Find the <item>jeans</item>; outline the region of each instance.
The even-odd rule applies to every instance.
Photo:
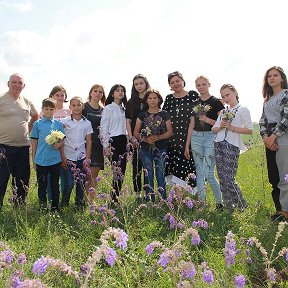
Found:
[[[163,199],[166,199],[165,171],[165,166],[167,159],[167,152],[166,148],[159,149],[155,148],[147,147],[141,147],[140,151],[140,155],[142,160],[144,171],[144,175],[145,175],[144,179],[146,195],[146,199],[149,200],[151,195],[152,201],[155,201],[154,182],[154,167],[158,186],[158,190],[160,193]]]
[[[83,161],[86,159],[81,159],[83,160],[71,161],[69,160],[67,170],[63,169],[63,176],[64,180],[61,205],[64,206],[68,206],[70,201],[70,197],[74,186],[74,182],[76,185],[76,192],[75,203],[78,207],[79,206],[83,205],[83,201],[85,188],[85,174],[83,170]]]
[[[3,204],[4,196],[5,195],[10,176],[12,173],[12,184],[15,198],[13,199],[17,202],[24,202],[29,188],[30,169],[29,154],[29,146],[19,147],[14,147],[0,144],[0,201],[0,208]]]
[[[196,171],[196,182],[197,190],[199,194],[199,200],[205,202],[206,196],[205,178],[210,185],[214,195],[217,204],[222,203],[222,195],[220,190],[220,186],[215,176],[215,162],[214,145],[213,143],[216,136],[210,131],[201,132],[193,130],[191,141],[191,145]]]
[[[38,194],[39,202],[40,206],[45,207],[47,206],[47,198],[46,193],[48,182],[48,174],[50,174],[51,197],[51,209],[58,209],[59,203],[59,185],[60,167],[60,163],[57,164],[49,166],[44,166],[36,165],[36,169],[38,186]]]

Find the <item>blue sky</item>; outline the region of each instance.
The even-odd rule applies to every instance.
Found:
[[[53,86],[61,84],[66,88],[70,97],[77,95],[85,99],[91,86],[96,83],[104,84],[107,94],[112,84],[121,83],[125,85],[129,96],[134,75],[138,73],[145,74],[153,87],[159,90],[164,97],[170,92],[167,80],[167,74],[176,70],[182,71],[187,83],[187,89],[195,89],[194,80],[199,75],[204,74],[211,80],[211,93],[219,97],[219,89],[222,84],[230,82],[238,89],[241,103],[250,108],[253,120],[258,121],[262,108],[261,86],[264,73],[270,66],[278,65],[288,72],[288,62],[286,41],[287,19],[286,14],[287,0],[262,1],[206,0],[199,1],[189,0],[140,0],[85,0],[81,1],[71,0],[0,0],[0,90],[4,93],[7,89],[6,83],[10,74],[17,72],[24,74],[26,85],[24,94],[35,102],[39,108],[42,100],[48,96]]]

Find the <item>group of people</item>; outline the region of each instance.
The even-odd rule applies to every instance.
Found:
[[[92,86],[86,101],[79,97],[72,97],[69,102],[69,110],[64,104],[67,100],[66,90],[61,86],[55,86],[47,99],[43,99],[40,120],[35,108],[31,102],[20,94],[25,86],[23,77],[19,74],[12,74],[8,82],[9,91],[0,97],[0,206],[3,206],[3,201],[10,175],[12,173],[12,184],[16,189],[15,203],[24,202],[28,191],[30,171],[29,160],[29,131],[31,131],[32,147],[32,159],[37,175],[39,204],[46,207],[48,198],[51,203],[51,209],[59,209],[59,177],[61,184],[62,198],[61,203],[64,207],[69,204],[71,192],[76,182],[76,205],[83,205],[85,197],[88,202],[93,201],[99,172],[104,169],[104,157],[109,157],[113,174],[111,193],[112,202],[116,203],[124,180],[128,154],[132,155],[132,173],[133,187],[138,201],[143,197],[148,201],[154,201],[156,196],[166,199],[166,183],[187,188],[196,186],[199,201],[205,206],[208,181],[214,195],[217,209],[221,210],[225,207],[230,210],[238,209],[243,210],[248,206],[235,179],[240,153],[247,150],[242,141],[241,134],[252,134],[253,126],[248,108],[240,104],[237,90],[232,84],[224,84],[220,90],[221,98],[213,97],[209,91],[210,83],[208,78],[204,76],[196,77],[195,86],[198,92],[185,89],[185,80],[180,72],[176,71],[168,75],[168,83],[173,93],[166,96],[165,101],[158,90],[151,89],[148,79],[140,73],[132,79],[131,97],[127,101],[126,88],[120,84],[114,84],[106,98],[103,86],[98,84]],[[286,75],[281,68],[276,66],[267,70],[264,78],[263,89],[264,105],[260,125],[260,132],[266,148],[267,163],[269,180],[273,188],[272,196],[277,213],[272,215],[273,219],[288,219],[288,184],[285,178],[288,170],[288,88]],[[52,144],[47,140],[54,132],[62,134]],[[154,189],[154,174],[157,180],[158,189]],[[215,176],[216,165],[219,182]]]

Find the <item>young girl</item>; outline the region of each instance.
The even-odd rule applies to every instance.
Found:
[[[204,76],[198,76],[195,81],[196,87],[200,95],[199,100],[195,102],[195,108],[193,109],[187,136],[185,151],[185,157],[190,160],[190,143],[195,164],[197,179],[196,183],[200,201],[205,205],[206,195],[205,177],[206,178],[212,189],[216,202],[216,209],[223,209],[222,198],[220,190],[220,186],[215,176],[214,140],[215,136],[211,130],[216,121],[218,114],[224,107],[220,100],[215,97],[210,95],[209,90],[210,84],[208,78]]]
[[[212,129],[213,133],[217,133],[214,145],[215,149],[215,157],[217,170],[220,183],[220,187],[223,197],[224,204],[229,210],[233,210],[234,208],[238,208],[242,211],[247,208],[247,204],[238,185],[235,180],[235,176],[237,171],[240,151],[245,151],[246,149],[241,138],[241,134],[252,134],[253,130],[253,126],[249,110],[238,103],[239,97],[236,88],[230,84],[224,84],[220,90],[221,96],[225,104],[228,105],[227,109],[221,111]]]
[[[131,93],[131,97],[127,104],[127,108],[125,112],[128,136],[133,147],[132,173],[134,190],[137,195],[137,200],[141,199],[142,183],[142,162],[139,156],[139,147],[137,143],[133,142],[133,132],[135,128],[137,118],[140,113],[147,109],[147,105],[143,99],[145,92],[150,89],[150,85],[146,77],[141,74],[137,74],[133,79],[133,83]]]
[[[69,108],[65,108],[63,103],[67,103],[67,93],[65,89],[62,85],[58,85],[54,87],[53,88],[50,93],[49,98],[51,98],[55,100],[56,102],[56,107],[54,115],[53,115],[55,119],[60,120],[72,114]]]
[[[262,90],[264,100],[263,113],[259,123],[260,127],[260,133],[263,139],[264,144],[266,148],[266,154],[268,175],[269,181],[272,186],[272,196],[277,213],[271,216],[272,220],[288,220],[288,183],[284,176],[288,174],[288,89],[287,78],[282,68],[275,66],[267,70],[264,77],[263,88],[263,92]]]
[[[127,142],[126,129],[125,108],[127,103],[126,90],[124,86],[120,84],[115,84],[111,89],[105,103],[105,107],[102,113],[102,116],[100,124],[101,129],[100,132],[101,141],[104,149],[104,154],[110,156],[111,158],[113,173],[113,190],[111,194],[112,202],[118,202],[118,198],[120,190],[121,190],[126,168],[127,154],[126,150]]]
[[[146,170],[145,179],[146,200],[150,200],[155,201],[154,182],[154,165],[155,167],[156,177],[158,185],[158,189],[163,199],[166,199],[165,176],[165,165],[167,154],[167,145],[165,140],[171,137],[173,133],[172,128],[171,119],[169,113],[160,109],[163,99],[159,92],[153,89],[146,92],[143,99],[148,105],[148,111],[145,111],[139,114],[136,123],[134,135],[140,142],[140,153],[144,169]]]
[[[82,113],[92,124],[93,129],[92,140],[91,165],[90,163],[91,172],[87,186],[87,198],[88,202],[92,202],[95,197],[95,193],[90,188],[95,187],[96,183],[96,178],[98,177],[99,171],[104,169],[104,164],[103,147],[99,138],[99,128],[104,105],[106,99],[104,89],[102,85],[95,84],[91,88],[89,92],[88,101],[84,104],[84,108]]]

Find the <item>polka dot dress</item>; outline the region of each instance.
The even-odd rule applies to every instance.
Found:
[[[173,136],[167,141],[168,147],[168,162],[166,174],[168,175],[172,174],[177,177],[185,181],[189,173],[195,173],[195,169],[191,150],[190,153],[191,159],[187,160],[184,155],[185,150],[185,146],[188,129],[193,108],[196,105],[194,104],[199,98],[197,92],[193,91],[189,91],[187,95],[181,98],[176,98],[171,94],[167,95],[162,109],[170,113],[171,117],[172,124],[173,130]],[[196,184],[189,181],[190,185]]]

